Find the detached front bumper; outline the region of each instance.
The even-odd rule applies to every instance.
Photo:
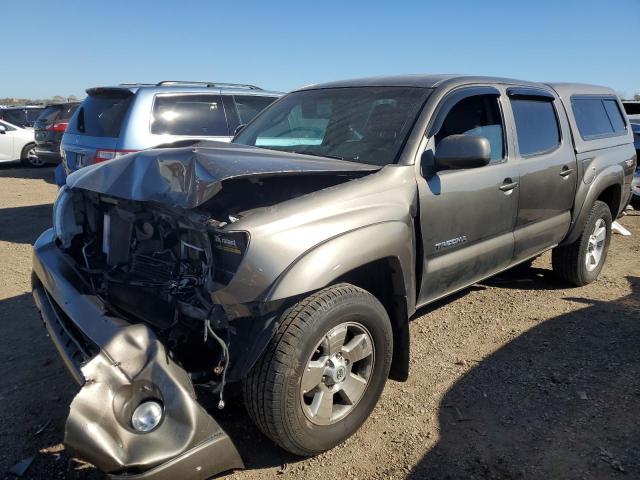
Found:
[[[33,296],[54,344],[73,376],[82,386],[71,405],[66,427],[64,444],[72,451],[114,478],[163,480],[168,479],[204,479],[221,472],[244,467],[238,452],[228,436],[198,402],[188,374],[170,358],[162,343],[158,341],[153,332],[143,324],[132,324],[108,314],[99,298],[93,295],[85,281],[55,245],[52,230],[48,230],[35,242],[33,264]],[[139,433],[132,428],[130,419],[133,411],[141,402],[153,399],[163,404],[163,417],[158,426],[148,433]]]

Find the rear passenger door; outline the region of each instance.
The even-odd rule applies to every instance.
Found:
[[[523,260],[557,244],[563,239],[570,225],[571,217],[570,212],[575,198],[577,171],[576,159],[567,119],[559,99],[551,92],[543,89],[518,87],[512,87],[507,90],[516,133],[517,157],[520,181],[520,191],[518,211],[514,236],[515,241],[514,262]]]
[[[511,154],[512,148],[503,113],[503,95],[499,89],[491,86],[458,88],[444,97],[436,111],[433,124],[427,133],[427,145],[421,160],[421,175],[418,179],[421,236],[424,258],[418,304],[424,304],[475,282],[507,267],[511,260],[514,246],[513,235],[518,203],[518,167]],[[488,138],[491,148],[491,162],[482,167],[452,170],[438,170],[433,160],[440,141],[449,136],[461,134]]]

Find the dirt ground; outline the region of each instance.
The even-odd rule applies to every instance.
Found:
[[[233,473],[228,479],[288,478],[531,479],[573,479],[640,478],[640,212],[632,212],[620,222],[634,234],[630,237],[614,236],[605,268],[597,283],[581,288],[569,288],[552,277],[549,253],[537,259],[531,268],[517,268],[418,312],[412,322],[411,376],[407,383],[389,382],[375,411],[359,432],[343,445],[313,459],[301,459],[285,453],[260,434],[247,419],[241,404],[234,402],[221,414],[214,412],[245,458],[247,469]],[[0,477],[12,478],[7,472],[18,460],[34,459],[23,478],[102,478],[93,468],[73,460],[61,447],[67,408],[77,389],[47,338],[30,294],[31,243],[51,224],[51,205],[56,193],[52,169],[36,170],[0,165]]]

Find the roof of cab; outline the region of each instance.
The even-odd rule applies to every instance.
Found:
[[[436,88],[444,85],[451,86],[470,84],[500,84],[515,85],[554,90],[560,96],[569,96],[573,94],[598,94],[615,95],[615,92],[607,87],[575,83],[547,82],[534,82],[510,78],[456,74],[409,74],[405,75],[366,77],[304,86],[298,90],[369,86],[390,86],[409,87]]]
[[[540,88],[543,84],[527,81],[498,77],[465,75],[457,74],[406,74],[408,75],[384,76],[370,77],[337,81],[327,83],[310,85],[300,88],[299,90],[331,88],[369,86],[390,86],[409,87],[436,88],[445,84],[463,84],[486,83],[514,84],[518,85],[536,87]]]
[[[545,84],[551,87],[562,99],[570,99],[571,96],[576,95],[599,95],[616,96],[615,91],[610,88],[602,86],[586,84],[576,83],[549,82]]]

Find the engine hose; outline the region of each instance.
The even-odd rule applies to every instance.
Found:
[[[205,342],[208,333],[218,342],[221,347],[223,352],[224,362],[224,368],[222,372],[221,386],[220,387],[218,408],[222,410],[225,406],[225,403],[223,399],[223,393],[226,381],[226,377],[227,369],[229,362],[229,352],[228,347],[224,341],[215,333],[210,324],[210,320],[208,318],[205,322]]]

